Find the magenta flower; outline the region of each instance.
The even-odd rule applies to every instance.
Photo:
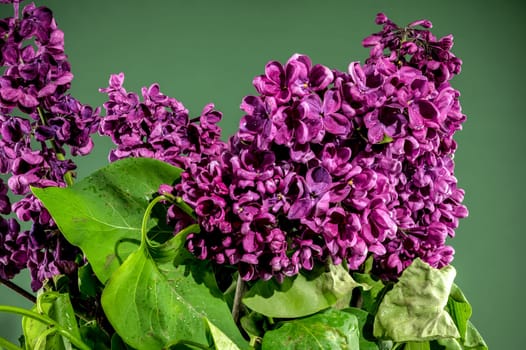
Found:
[[[0,275],[4,278],[11,278],[24,268],[30,269],[33,290],[41,288],[43,283],[57,274],[73,275],[77,267],[76,258],[79,250],[67,243],[43,206],[30,192],[30,187],[66,186],[66,175],[71,176],[76,167],[70,156],[87,155],[93,147],[91,136],[98,128],[98,110],[82,104],[67,93],[73,77],[70,65],[64,52],[64,35],[57,25],[50,10],[45,7],[38,7],[32,3],[24,7],[20,15],[18,1],[8,1],[14,3],[14,16],[0,20],[0,43],[2,74],[0,78],[0,173],[8,175],[7,186],[12,194],[22,196],[8,208],[4,195],[5,184],[0,185],[0,212],[5,215],[12,211],[19,221],[30,221],[29,230],[22,232],[16,220],[0,218]],[[20,112],[25,113],[26,118],[15,114]]]
[[[278,103],[286,103],[293,97],[301,97],[306,95],[312,91],[320,91],[325,89],[333,80],[333,74],[331,70],[319,64],[312,67],[311,60],[307,56],[296,54],[289,59],[285,66],[276,61],[272,61],[267,64],[265,68],[265,75],[258,76],[254,79],[253,83],[259,93],[266,96],[271,96],[275,97]]]
[[[295,201],[289,210],[288,215],[288,219],[300,219],[309,220],[311,217],[311,212],[314,210],[313,216],[316,217],[322,215],[327,211],[331,197],[330,188],[331,190],[332,180],[330,174],[325,168],[321,167],[311,168],[307,173],[302,188],[303,196]]]
[[[329,261],[346,264],[351,271],[360,270],[367,257],[372,257],[374,273],[386,279],[395,279],[417,257],[437,267],[449,264],[454,252],[446,243],[446,238],[453,236],[459,220],[468,214],[462,203],[463,191],[457,187],[452,158],[456,145],[453,136],[466,118],[461,112],[458,92],[450,86],[449,80],[460,71],[460,61],[451,53],[452,37],[437,39],[429,32],[430,21],[416,21],[402,29],[381,13],[375,21],[384,28],[364,40],[364,45],[371,48],[365,63],[351,62],[347,72],[340,72],[312,62],[306,55],[295,54],[284,64],[273,60],[265,66],[264,74],[254,78],[253,83],[258,95],[245,97],[240,105],[244,113],[237,132],[227,143],[220,141],[220,113],[208,104],[197,118],[190,119],[189,113],[180,102],[162,94],[156,84],[142,90],[142,99],[122,87],[124,75],[112,76],[106,92],[110,99],[105,105],[108,112],[101,125],[102,133],[111,136],[118,147],[109,155],[111,160],[131,156],[146,156],[160,159],[185,168],[180,181],[173,186],[164,186],[160,191],[182,197],[194,210],[202,232],[187,235],[186,247],[198,258],[236,267],[244,280],[275,278],[279,281]],[[170,207],[169,218],[178,230],[195,221],[175,207]],[[13,125],[6,133],[18,138],[23,125]],[[62,125],[53,124],[57,135]],[[52,132],[43,129],[42,137]]]

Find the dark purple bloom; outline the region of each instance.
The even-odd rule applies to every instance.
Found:
[[[7,185],[6,187],[2,179],[0,177],[0,214],[2,214],[6,215],[11,213],[11,203],[9,198],[7,194],[8,190]]]
[[[250,142],[256,141],[257,147],[267,147],[268,143],[273,140],[277,132],[276,126],[270,118],[275,113],[277,106],[276,100],[271,97],[266,98],[264,102],[259,96],[246,96],[241,103],[241,109],[247,113],[241,120],[238,134],[240,139]]]
[[[311,216],[311,211],[314,210],[313,216],[316,217],[322,215],[327,211],[331,197],[330,191],[332,184],[332,178],[328,171],[322,167],[316,167],[309,170],[306,175],[302,190],[303,196],[295,201],[289,210],[288,215],[288,219],[302,219],[309,220]]]
[[[37,290],[49,279],[58,274],[75,274],[78,249],[67,244],[49,214],[31,193],[29,187],[65,186],[72,177],[75,165],[69,156],[89,154],[93,146],[91,136],[98,128],[98,110],[81,104],[67,93],[73,76],[64,51],[64,34],[58,27],[49,8],[29,4],[22,10],[21,19],[18,12],[18,1],[14,1],[15,16],[0,21],[0,44],[2,72],[0,79],[0,173],[8,175],[7,185],[12,193],[23,197],[9,207],[3,182],[0,186],[0,213],[7,214],[12,210],[18,220],[30,222],[30,231],[21,231],[16,220],[0,218],[0,275],[5,278],[11,278],[23,268],[27,268],[31,271],[33,289]],[[16,106],[25,116],[13,115]]]
[[[305,75],[307,68],[302,62],[295,60],[291,60],[283,67],[278,61],[270,61],[265,67],[265,75],[259,76],[254,79],[253,83],[259,93],[269,96],[274,96],[279,103],[288,102],[292,96],[291,87],[301,75]]]
[[[111,151],[109,157],[110,161],[128,157],[146,157],[159,159],[180,167],[185,168],[210,156],[219,154],[226,145],[220,141],[220,129],[217,125],[222,116],[220,112],[216,111],[213,104],[206,105],[200,116],[191,121],[188,114],[188,110],[177,100],[161,93],[158,84],[153,84],[147,88],[142,89],[142,102],[137,94],[128,92],[123,88],[124,74],[110,76],[108,88],[99,90],[108,94],[109,99],[104,105],[108,114],[101,120],[100,133],[111,137],[117,148]]]
[[[293,97],[301,97],[306,95],[310,92],[324,90],[332,81],[334,77],[332,71],[326,67],[318,64],[313,67],[311,61],[307,56],[296,54],[289,59],[285,66],[276,61],[272,61],[267,64],[265,68],[265,75],[258,76],[254,79],[253,83],[259,93],[263,95],[275,97],[278,103],[286,103]]]
[[[320,111],[312,108],[312,104],[309,100],[310,96],[302,100],[296,102],[290,106],[278,109],[273,120],[277,129],[275,139],[275,143],[293,148],[296,144],[300,146],[312,141],[315,142],[323,137],[323,122],[321,116]]]
[[[4,279],[11,279],[24,268],[25,268],[28,260],[27,256],[26,243],[27,239],[24,235],[20,233],[20,226],[15,219],[5,219],[0,216],[0,277]]]
[[[279,281],[320,264],[345,262],[350,270],[359,270],[367,257],[373,256],[373,271],[384,279],[395,279],[417,256],[438,268],[451,262],[453,251],[446,243],[446,237],[452,237],[460,219],[468,214],[462,203],[463,191],[457,188],[452,156],[457,146],[452,136],[465,119],[459,104],[459,93],[450,86],[449,80],[460,71],[460,61],[451,52],[452,36],[437,39],[427,30],[432,26],[429,21],[416,21],[402,29],[381,13],[375,19],[384,29],[364,39],[364,45],[372,49],[365,63],[352,62],[346,74],[312,62],[306,55],[295,54],[284,64],[273,60],[265,66],[265,72],[252,81],[259,95],[245,97],[240,105],[244,113],[238,131],[226,144],[219,140],[221,114],[208,105],[197,118],[190,119],[187,110],[176,100],[163,95],[156,84],[142,90],[142,98],[123,89],[123,74],[111,76],[108,89],[107,115],[101,125],[101,132],[112,137],[117,146],[110,156],[111,160],[132,156],[146,156],[161,159],[184,168],[180,182],[174,186],[164,186],[160,192],[182,197],[194,210],[202,232],[188,235],[186,246],[198,258],[235,266],[244,280],[275,278]],[[194,220],[172,206],[168,215],[178,231]],[[55,123],[50,130],[42,130],[42,137],[62,129],[61,124]]]

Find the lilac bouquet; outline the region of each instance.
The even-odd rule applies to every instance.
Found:
[[[0,95],[0,191],[0,282],[35,302],[31,310],[0,304],[0,311],[22,315],[23,338],[18,346],[0,337],[0,346],[9,349],[388,349],[488,349],[469,319],[473,310],[454,280],[453,248],[446,243],[467,213],[454,173],[455,131],[460,130],[466,117],[461,111],[458,92],[449,81],[460,72],[461,62],[452,52],[452,35],[438,39],[430,32],[431,22],[422,19],[401,28],[381,13],[376,17],[382,30],[364,39],[363,45],[371,49],[365,63],[351,62],[346,73],[312,62],[308,56],[296,53],[285,63],[271,61],[253,82],[257,94],[244,97],[240,106],[244,113],[236,133],[224,142],[218,123],[223,115],[210,103],[195,117],[177,99],[164,95],[157,84],[141,89],[141,96],[124,88],[124,73],[111,75],[108,87],[99,90],[109,97],[102,110],[82,104],[68,93],[73,76],[64,48],[64,36],[48,8],[30,4],[20,9],[19,1],[1,0],[14,6],[14,16],[0,20],[1,75]],[[72,157],[90,154],[94,133],[110,137],[116,147],[109,152],[109,165],[78,181]],[[26,267],[31,274],[33,295],[10,280]]]

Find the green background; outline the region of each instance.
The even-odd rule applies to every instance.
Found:
[[[468,117],[463,130],[457,134],[456,174],[461,187],[465,188],[470,217],[462,221],[456,238],[450,242],[456,249],[457,280],[474,307],[473,320],[492,349],[522,349],[525,306],[523,294],[524,260],[523,205],[525,196],[524,135],[525,124],[522,105],[526,99],[524,65],[524,6],[522,1],[467,0],[415,1],[404,0],[278,1],[221,1],[213,0],[181,1],[37,1],[53,9],[58,24],[65,33],[66,47],[75,77],[71,93],[84,103],[99,105],[105,100],[97,88],[106,86],[110,73],[126,72],[126,89],[133,91],[157,81],[163,93],[179,98],[196,116],[210,100],[225,114],[222,124],[226,136],[234,131],[241,116],[239,105],[243,96],[254,93],[251,83],[253,77],[262,73],[266,62],[275,59],[283,61],[297,52],[309,55],[313,62],[344,70],[350,61],[363,61],[369,51],[361,47],[361,39],[380,28],[373,23],[376,12],[384,12],[398,24],[403,25],[417,19],[426,18],[432,20],[436,36],[453,33],[455,37],[454,53],[464,60],[463,72],[452,83],[462,93],[461,102]],[[98,139],[93,153],[78,162],[80,177],[106,164],[106,155],[110,146],[106,139]],[[13,340],[19,336],[19,318],[0,316],[0,335]],[[28,304],[0,285],[0,304]],[[0,18],[11,14],[10,6],[0,5]],[[22,275],[17,281],[28,288],[27,277]]]

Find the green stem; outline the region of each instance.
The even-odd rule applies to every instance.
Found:
[[[81,350],[91,350],[83,341],[77,338],[69,332],[63,328],[55,321],[47,316],[36,313],[32,311],[17,307],[5,305],[0,305],[0,312],[3,312],[21,315],[29,318],[34,319],[47,325],[56,328],[57,332],[68,339],[74,345]]]
[[[182,197],[173,195],[168,193],[161,195],[165,198],[164,199],[172,203],[176,206],[193,219],[197,221],[194,210],[184,201]]]
[[[49,328],[42,332],[38,337],[36,343],[35,341],[34,349],[40,349],[43,344],[47,339],[48,336],[52,334],[57,332],[57,328],[53,327],[51,328]]]
[[[141,245],[142,247],[146,243],[148,239],[147,234],[147,228],[149,219],[152,211],[156,204],[157,204],[162,201],[170,199],[163,195],[159,195],[161,196],[156,197],[151,201],[146,209],[144,214],[143,216],[141,228]]]
[[[257,336],[250,336],[249,346],[252,348],[255,348],[257,343],[261,342],[261,338]]]
[[[32,311],[17,307],[13,306],[4,305],[0,305],[0,312],[4,312],[9,313],[16,314],[34,319],[48,325],[55,325],[55,321],[48,317],[44,315],[39,314]]]
[[[19,347],[16,345],[1,337],[0,338],[0,349],[2,348],[6,350],[24,350],[20,347]]]
[[[175,200],[172,202],[185,213],[195,220],[197,219],[193,210],[182,198],[183,197],[175,197]]]
[[[200,226],[197,224],[192,224],[179,231],[176,235],[182,235],[184,236],[190,233],[199,233],[200,231]]]
[[[74,184],[74,180],[73,176],[72,171],[67,171],[64,175],[64,179],[67,185],[67,186],[71,186]],[[60,152],[56,152],[57,159],[61,161],[62,161],[66,160],[64,155]]]
[[[119,251],[119,245],[123,243],[130,243],[140,246],[141,242],[141,241],[136,239],[130,238],[122,238],[115,243],[114,248],[114,254],[118,261],[121,266],[123,264],[123,260],[120,256]]]
[[[70,333],[66,330],[62,328],[57,328],[57,333],[67,338],[74,345],[78,348],[82,350],[93,350],[88,346],[86,345],[82,340],[75,337]]]
[[[237,323],[239,319],[240,314],[241,304],[242,298],[245,291],[245,283],[240,274],[238,274],[238,276],[235,293],[233,303],[232,312],[232,316],[235,323]]]

